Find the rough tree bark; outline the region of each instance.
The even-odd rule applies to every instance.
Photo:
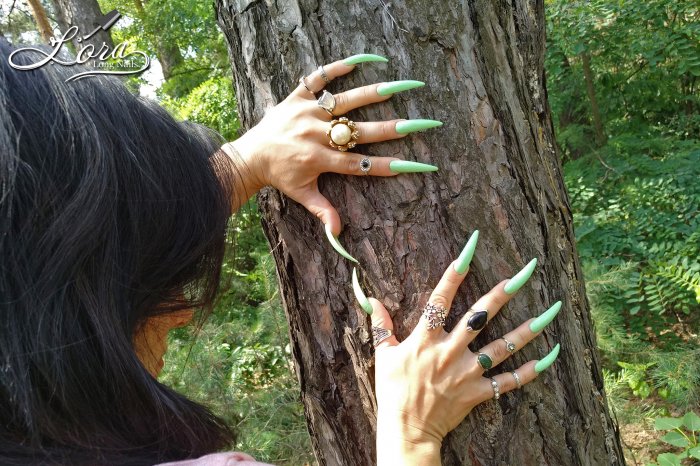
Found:
[[[505,372],[544,354],[559,341],[563,349],[557,363],[526,388],[477,407],[443,442],[444,465],[603,465],[624,463],[618,432],[607,411],[600,364],[573,233],[572,217],[555,146],[544,80],[544,14],[542,1],[447,0],[387,2],[380,0],[251,0],[216,0],[217,16],[229,44],[242,123],[248,129],[297,84],[298,77],[321,64],[359,52],[380,53],[390,58],[388,65],[366,64],[328,86],[331,93],[370,83],[402,79],[421,79],[428,84],[422,89],[395,95],[390,101],[351,113],[351,119],[368,121],[395,118],[435,118],[445,122],[444,127],[396,141],[360,147],[362,153],[394,156],[436,164],[441,170],[434,174],[403,175],[392,179],[323,175],[320,189],[338,208],[345,225],[340,240],[361,263],[364,289],[390,309],[400,339],[412,331],[432,288],[475,228],[482,232],[470,273],[454,304],[449,324],[453,325],[477,297],[518,270],[532,257],[540,258],[538,270],[529,283],[475,341],[475,349],[498,337],[561,298],[564,310],[545,333],[496,370]],[[318,462],[325,465],[368,465],[374,462],[375,414],[369,321],[355,303],[350,284],[352,264],[336,254],[326,240],[318,220],[277,191],[267,189],[257,199],[264,215],[263,226],[275,259],[308,424]]]
[[[28,3],[32,11],[33,16],[35,20],[36,25],[41,37],[44,42],[48,43],[53,35],[53,32],[47,17],[46,11],[40,1],[41,0],[28,0]]]
[[[63,34],[72,26],[78,26],[80,36],[90,33],[99,25],[98,22],[103,15],[96,0],[52,0],[57,13],[57,20]],[[95,48],[95,52],[99,51],[104,42],[112,49],[114,45],[109,31],[101,30],[89,39],[90,40],[78,42],[76,37],[72,42],[77,51],[87,44],[92,44]]]

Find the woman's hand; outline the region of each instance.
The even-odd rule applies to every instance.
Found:
[[[326,132],[331,126],[330,121],[354,109],[370,104],[387,100],[394,93],[425,85],[418,81],[403,81],[375,84],[349,90],[335,95],[336,105],[332,116],[318,105],[314,93],[320,93],[326,84],[319,69],[304,79],[307,87],[302,83],[283,101],[268,111],[258,124],[239,139],[223,147],[232,156],[231,146],[239,153],[244,163],[237,163],[242,173],[243,191],[239,191],[240,204],[264,186],[273,186],[304,206],[330,228],[333,235],[337,236],[341,230],[341,222],[336,210],[319,191],[317,181],[320,174],[326,172],[353,175],[392,176],[403,172],[434,171],[438,168],[425,164],[390,163],[400,159],[387,157],[369,157],[372,167],[366,172],[361,169],[361,162],[366,156],[349,152],[342,152],[331,147]],[[400,138],[413,131],[439,126],[443,123],[431,120],[392,120],[375,122],[357,122],[358,145]],[[388,60],[376,55],[358,55],[323,66],[329,81],[352,71],[357,63]]]
[[[529,361],[513,372],[502,373],[490,378],[484,377],[485,368],[495,367],[540,334],[547,324],[553,320],[562,305],[560,301],[535,319],[530,319],[498,340],[493,341],[475,353],[469,350],[468,346],[488,321],[494,317],[531,275],[536,265],[535,259],[511,279],[503,281],[476,302],[449,334],[443,330],[444,320],[459,286],[465,278],[476,244],[477,231],[470,240],[459,258],[450,265],[432,294],[417,326],[410,335],[400,344],[394,335],[387,336],[381,329],[394,331],[390,315],[380,302],[371,298],[363,303],[371,305],[373,332],[376,344],[375,384],[378,408],[377,419],[377,443],[378,465],[425,465],[440,464],[440,448],[442,440],[448,432],[455,428],[476,405],[526,384],[554,362],[559,351],[559,343],[544,359]],[[355,278],[355,291],[362,306],[364,297]]]

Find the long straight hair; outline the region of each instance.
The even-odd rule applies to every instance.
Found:
[[[101,76],[65,83],[67,78],[83,69],[50,64],[32,71],[19,71],[9,66],[8,57],[14,48],[0,38],[0,360],[0,464],[146,464],[196,457],[233,445],[233,432],[207,409],[154,380],[138,359],[133,348],[133,335],[149,316],[195,307],[210,309],[218,286],[233,193],[234,166],[220,150],[221,140],[201,126],[180,122],[156,104],[131,94],[117,78]],[[26,54],[13,57],[15,62],[37,58]]]

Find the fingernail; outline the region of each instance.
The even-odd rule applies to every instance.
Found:
[[[388,62],[388,59],[382,56],[374,54],[358,54],[351,56],[344,59],[343,62],[346,65],[353,65],[361,63],[370,62]]]
[[[356,268],[353,268],[352,276],[352,280],[353,290],[356,298],[362,308],[367,314],[371,315],[373,311],[372,305],[371,304],[363,291],[360,286],[357,276]]]
[[[385,96],[403,91],[425,86],[425,83],[421,81],[411,80],[402,80],[396,81],[383,83],[379,84],[376,89],[377,93],[381,96]]]
[[[326,224],[325,227],[326,236],[333,247],[338,253],[349,260],[354,261],[352,262],[358,263],[358,261],[348,253],[345,249],[339,242],[335,236],[331,233],[330,225]]]
[[[402,134],[407,134],[413,132],[432,128],[439,127],[443,125],[443,123],[439,121],[426,119],[416,119],[412,120],[403,120],[396,123],[395,129],[397,133]]]
[[[432,172],[437,171],[438,167],[433,165],[417,162],[401,160],[392,160],[389,165],[390,170],[395,173],[411,173]]]
[[[519,272],[506,283],[504,290],[507,294],[512,294],[519,290],[526,282],[532,274],[535,268],[538,260],[534,258]]]
[[[561,309],[562,303],[561,301],[557,301],[555,304],[545,311],[529,324],[529,328],[533,333],[537,333],[543,330],[548,324],[552,322]]]
[[[474,254],[478,239],[479,235],[479,231],[475,230],[471,236],[457,259],[454,264],[454,269],[459,275],[464,274],[467,270],[472,260]]]
[[[535,364],[535,372],[539,373],[551,366],[556,359],[559,353],[560,349],[560,345],[559,343],[553,348],[551,352],[544,357]]]

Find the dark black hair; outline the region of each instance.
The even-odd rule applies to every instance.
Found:
[[[195,457],[234,445],[233,431],[207,409],[155,381],[136,356],[131,339],[147,317],[192,307],[210,309],[217,290],[233,196],[231,160],[220,151],[222,141],[204,127],[176,120],[157,104],[131,94],[119,79],[104,75],[65,83],[66,78],[88,68],[50,64],[31,71],[19,71],[9,66],[8,57],[15,48],[0,38],[0,368],[0,464],[147,464]],[[29,53],[13,56],[14,63],[30,63]]]

